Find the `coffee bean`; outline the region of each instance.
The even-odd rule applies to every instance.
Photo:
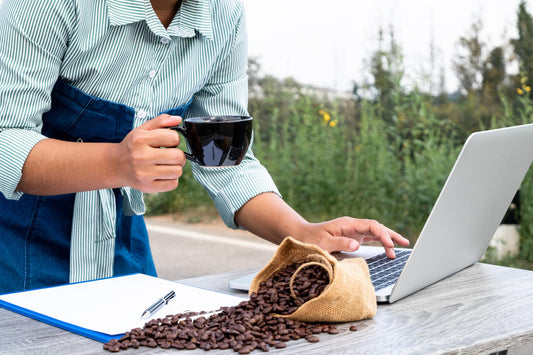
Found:
[[[329,334],[338,334],[339,332],[340,331],[336,328],[330,328],[328,331]]]
[[[312,334],[319,334],[323,332],[323,331],[322,327],[318,326],[316,326],[312,328],[311,329]]]
[[[306,340],[309,342],[319,342],[319,338],[315,335],[310,335],[306,337]]]
[[[245,345],[247,346],[244,346],[240,349],[238,353],[241,354],[248,354],[256,348],[249,345]]]
[[[150,348],[154,348],[157,347],[157,343],[152,339],[149,341],[148,342],[146,346]]]
[[[192,343],[188,343],[185,345],[185,349],[190,350],[195,350],[197,348],[196,344]]]
[[[286,343],[282,342],[279,342],[275,344],[275,347],[279,349],[284,348],[286,348]]]
[[[356,326],[355,325],[351,325],[349,328],[350,331],[357,331],[358,330]]]
[[[199,348],[207,351],[213,349],[232,349],[240,354],[247,354],[257,349],[269,352],[269,347],[286,348],[287,342],[304,338],[311,342],[319,341],[317,334],[324,333],[336,334],[339,332],[334,324],[311,324],[277,316],[272,314],[289,315],[295,312],[299,306],[320,295],[330,282],[327,272],[322,267],[314,265],[302,268],[295,277],[293,287],[296,298],[292,298],[289,283],[291,278],[300,264],[290,264],[260,284],[258,290],[250,295],[250,299],[232,307],[220,307],[219,312],[208,317],[202,316],[205,312],[188,312],[151,320],[142,328],[132,329],[119,339],[113,339],[103,345],[104,349],[113,352],[143,346],[153,348],[157,347],[193,350]],[[200,316],[192,321],[192,316]]]

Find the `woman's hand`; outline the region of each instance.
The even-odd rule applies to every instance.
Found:
[[[180,141],[180,135],[175,131],[166,128],[177,125],[181,122],[181,117],[163,114],[133,130],[119,143],[83,143],[64,141],[48,138],[37,143],[30,152],[23,167],[22,175],[16,190],[25,193],[37,195],[55,195],[85,191],[130,186],[144,192],[161,192],[176,189],[186,159],[183,151],[176,148]]]
[[[141,191],[149,193],[169,191],[177,188],[179,178],[182,174],[186,159],[183,151],[176,148],[181,140],[179,134],[175,131],[166,128],[178,125],[181,121],[181,117],[163,114],[147,122],[129,133],[117,147],[115,158],[118,162],[118,173],[124,177],[124,186],[130,186]]]
[[[362,243],[373,241],[379,242],[384,246],[386,254],[390,258],[395,258],[394,249],[395,244],[402,246],[408,246],[410,241],[394,231],[374,220],[364,219],[359,219],[348,217],[341,217],[336,219],[320,223],[308,223],[303,225],[298,235],[292,236],[296,239],[306,243],[316,244],[328,252],[344,251],[351,252],[357,250]]]
[[[396,232],[373,220],[343,217],[320,223],[311,223],[307,221],[296,212],[277,195],[273,193],[263,193],[249,200],[235,215],[235,222],[256,235],[279,245],[285,237],[290,236],[302,242],[316,245],[329,252],[342,251],[351,252],[357,250],[363,242],[377,241],[382,244],[388,257],[394,258],[394,243],[403,246],[409,246],[409,241]]]

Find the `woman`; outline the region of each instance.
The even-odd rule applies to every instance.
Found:
[[[161,192],[176,189],[186,160],[183,151],[175,147],[180,143],[178,133],[164,128],[179,124],[182,117],[214,115],[247,115],[247,42],[244,9],[238,0],[85,0],[42,0],[30,2],[2,0],[0,16],[0,189],[0,239],[5,248],[0,249],[0,293],[139,272],[155,275],[143,215],[142,192]],[[377,222],[346,217],[317,224],[307,222],[282,200],[270,176],[250,151],[238,167],[210,169],[193,164],[194,177],[209,191],[224,222],[231,228],[243,228],[277,244],[288,234],[304,242],[314,243],[329,251],[354,251],[363,240],[378,240],[384,245],[388,256],[394,257],[393,244],[407,245],[408,240]]]

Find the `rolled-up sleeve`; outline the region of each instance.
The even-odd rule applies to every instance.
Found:
[[[231,50],[218,67],[209,81],[194,97],[193,102],[185,117],[219,115],[248,115],[247,106],[248,102],[247,53],[247,36],[244,9],[240,5],[235,13],[236,23],[234,34],[231,43]],[[262,193],[269,192],[280,194],[271,176],[254,155],[250,147],[243,161],[237,166],[208,168],[192,163],[192,169],[195,179],[202,184],[213,199],[216,207],[221,217],[227,226],[234,229],[240,228],[234,221],[235,213],[249,200]]]
[[[15,190],[21,178],[23,166],[29,153],[38,142],[47,137],[41,136],[42,114],[50,108],[50,92],[58,76],[62,56],[66,47],[68,32],[68,7],[54,0],[31,2],[12,0],[3,0],[0,4],[0,191],[7,199],[18,199],[22,194]]]

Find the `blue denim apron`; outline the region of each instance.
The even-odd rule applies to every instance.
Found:
[[[0,294],[61,284],[69,283],[69,266],[72,219],[75,194],[69,194],[54,196],[38,196],[25,194],[17,201],[5,199],[0,193]],[[53,90],[51,110],[43,115],[43,123],[42,134],[48,137],[66,141],[103,142],[119,142],[133,129],[135,109],[125,105],[101,99],[88,95],[68,84],[58,80]],[[142,216],[125,216],[122,205],[122,195],[119,190],[114,189],[117,211],[116,234],[114,265],[114,276],[135,273],[143,273],[155,276],[156,272],[151,254],[146,227]],[[163,113],[182,116],[191,102]]]

